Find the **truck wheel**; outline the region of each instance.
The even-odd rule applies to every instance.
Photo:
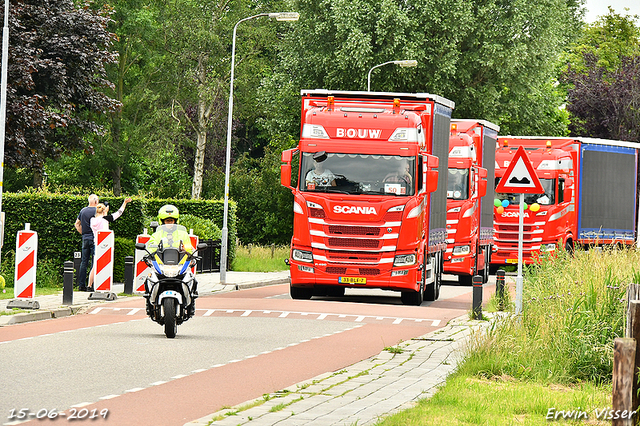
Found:
[[[574,250],[573,243],[570,239],[568,239],[565,244],[565,249],[568,253],[572,255]]]
[[[421,291],[405,291],[401,293],[401,300],[404,305],[418,306],[422,304],[423,299]]]
[[[435,260],[434,281],[424,286],[424,300],[429,301],[434,301],[438,299],[442,280],[442,267],[441,258],[436,255],[433,259]]]
[[[463,286],[471,286],[472,284],[472,280],[473,276],[469,275],[459,275],[458,280],[460,285]]]
[[[311,298],[313,294],[313,288],[294,287],[293,285],[290,285],[290,295],[292,299],[302,299],[306,300],[311,299]]]

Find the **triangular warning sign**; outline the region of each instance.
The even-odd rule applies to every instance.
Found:
[[[530,160],[524,148],[520,146],[496,188],[494,192],[501,193],[527,193],[540,194],[545,192],[537,176]]]

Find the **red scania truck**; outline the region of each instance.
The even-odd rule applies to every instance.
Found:
[[[484,282],[488,282],[489,264],[493,243],[493,221],[495,153],[499,126],[484,120],[466,120],[453,119],[451,123],[451,132],[449,146],[447,202],[447,246],[444,262],[444,273],[458,275],[460,284],[471,285],[473,275],[481,274]]]
[[[282,152],[281,183],[292,190],[294,198],[294,224],[289,263],[291,279],[290,294],[293,299],[308,299],[315,295],[342,296],[347,288],[376,288],[401,292],[403,304],[420,305],[423,300],[437,300],[440,291],[443,256],[446,245],[446,190],[449,129],[454,102],[436,95],[422,94],[302,90],[301,138],[298,147]],[[299,167],[293,182],[291,174],[294,155]]]
[[[525,207],[523,221],[523,263],[534,263],[537,256],[555,252],[561,243],[568,251],[578,245],[633,244],[636,236],[637,216],[637,172],[639,143],[587,138],[500,137],[496,155],[495,186],[504,175],[519,146],[523,146],[544,189],[544,194],[524,194]],[[495,233],[494,253],[491,258],[492,270],[506,264],[518,263],[519,194],[496,194],[494,223]]]

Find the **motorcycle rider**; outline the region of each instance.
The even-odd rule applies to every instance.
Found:
[[[178,227],[179,213],[178,207],[168,204],[161,207],[158,213],[158,219],[163,226],[159,227],[151,237],[147,245],[152,248],[157,248],[160,242],[166,247],[183,248],[187,253],[192,253],[195,249],[191,243],[191,239],[184,227]],[[195,299],[198,295],[197,290],[197,282],[194,277],[190,291],[191,302],[188,307],[189,316],[195,315]],[[149,297],[147,297],[147,312],[149,315],[152,308],[150,300],[154,300],[157,295],[157,284],[153,288],[147,289]]]
[[[191,240],[187,232],[182,228],[177,227],[179,216],[179,212],[177,207],[170,204],[162,206],[158,213],[158,219],[164,227],[158,228],[151,237],[148,244],[152,247],[156,246],[162,241],[164,245],[168,245],[176,248],[180,248],[180,242],[182,241],[184,250],[191,254],[194,250],[194,248],[191,243]]]

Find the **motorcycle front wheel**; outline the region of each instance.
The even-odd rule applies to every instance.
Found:
[[[167,338],[174,338],[177,332],[176,313],[176,300],[170,297],[163,299],[164,319],[164,323],[165,333]]]

